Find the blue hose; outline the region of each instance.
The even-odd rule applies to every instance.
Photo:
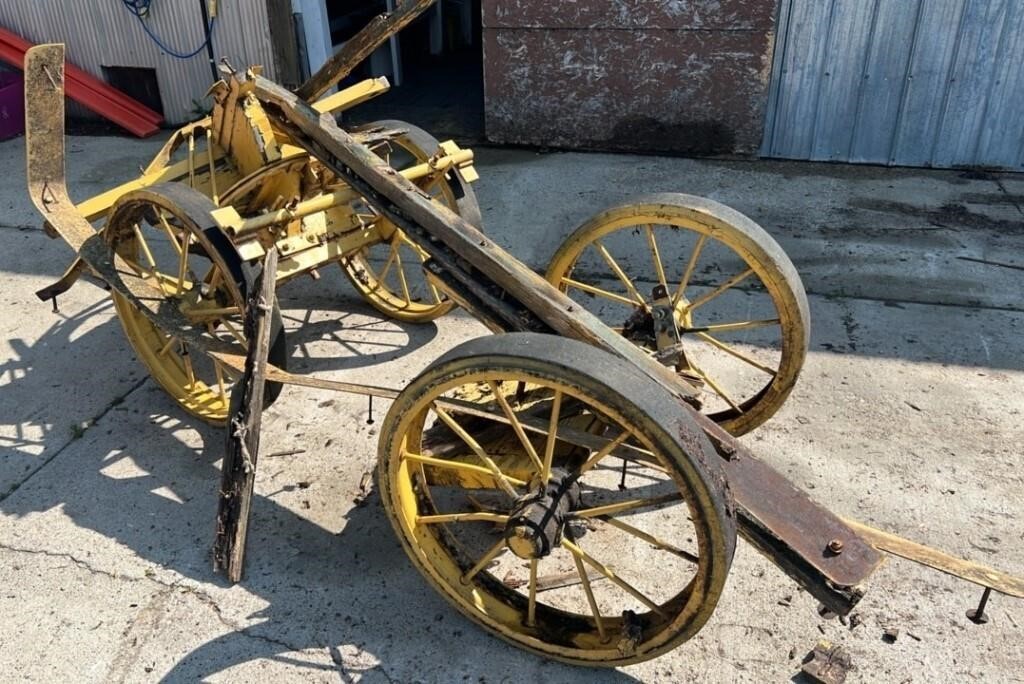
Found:
[[[146,33],[162,50],[171,56],[183,60],[192,58],[204,50],[212,39],[216,23],[216,16],[210,22],[209,35],[199,47],[190,53],[181,53],[167,46],[150,28],[144,19],[150,12],[152,0],[120,0],[127,10],[136,17]]]

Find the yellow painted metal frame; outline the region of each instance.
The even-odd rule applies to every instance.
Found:
[[[205,131],[213,126],[212,117],[206,117],[196,122],[191,123],[177,130],[145,169],[140,177],[92,197],[77,205],[78,210],[91,222],[104,218],[119,198],[129,192],[166,182],[179,182],[189,177],[189,160],[170,163],[176,151],[198,133],[202,133],[205,139]],[[385,77],[366,80],[316,102],[313,106],[318,112],[336,114],[341,113],[389,91],[391,86]],[[280,149],[282,158],[291,158],[306,155],[305,151],[293,145],[283,144]],[[206,173],[202,179],[197,177],[196,187],[204,191],[210,183]],[[218,147],[213,154],[213,161],[220,162],[226,153]]]

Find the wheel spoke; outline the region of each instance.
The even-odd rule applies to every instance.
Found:
[[[694,564],[699,564],[699,558],[695,555],[662,540],[620,520],[609,516],[601,516],[599,519],[629,534],[637,537],[661,550],[666,551],[683,559]]]
[[[178,338],[172,336],[168,338],[168,340],[164,346],[158,351],[158,355],[162,357],[167,355],[176,343],[178,343]]]
[[[593,593],[589,575],[579,555],[572,554],[577,573],[579,577],[600,637],[603,641],[606,637],[606,634],[603,619]]]
[[[625,273],[614,258],[599,240],[595,240],[593,244],[608,265],[626,288],[629,293],[635,300],[635,304],[640,306],[645,310],[649,310],[649,306],[632,281]]]
[[[510,425],[508,418],[500,414],[482,408],[477,403],[454,399],[439,399],[437,403],[447,410],[504,424]],[[603,449],[611,440],[562,424],[559,428],[561,441],[593,451]],[[633,462],[641,463],[646,467],[663,472],[668,472],[666,468],[658,463],[651,452],[633,445],[619,444],[630,453],[615,453],[616,457]],[[525,431],[544,436],[549,434],[549,423],[540,418],[520,415],[518,417]]]
[[[592,518],[613,515],[643,508],[648,508],[681,501],[683,497],[678,492],[655,497],[623,501],[575,511],[571,515],[581,518]]]
[[[226,319],[221,319],[220,322],[239,343],[246,348],[248,347],[248,343],[245,338],[231,322]]]
[[[777,375],[777,370],[763,364],[737,350],[733,347],[724,343],[708,334],[701,332],[696,336],[724,352],[774,377]]]
[[[194,388],[196,384],[196,379],[189,351],[185,348],[181,356],[184,363],[188,380],[188,384],[185,388]]]
[[[716,333],[729,332],[782,325],[780,319],[776,318],[774,319],[754,320],[720,324],[711,324],[697,329],[701,332]]]
[[[400,242],[396,241],[395,261],[397,268],[397,273],[407,308],[413,304],[402,260],[400,254]]]
[[[228,397],[224,376],[223,368],[221,362],[213,358],[213,365],[216,378],[221,395],[226,400]],[[215,334],[213,323],[208,323],[206,328],[211,335]]]
[[[156,269],[157,267],[155,259],[151,251],[147,241],[146,241],[138,224],[137,223],[133,225],[133,230],[141,250],[150,266],[150,272],[156,279]]]
[[[629,431],[623,431],[620,435],[613,440],[609,442],[591,457],[578,471],[581,476],[595,466],[599,462],[606,457],[615,449],[626,441],[630,436]]]
[[[695,245],[673,300],[673,306],[677,306],[682,299],[688,286],[694,272],[700,256],[708,239],[707,235],[702,234]]]
[[[438,416],[452,431],[456,433],[484,463],[489,471],[496,479],[499,486],[514,499],[519,497],[509,478],[501,470],[494,461],[474,438],[445,411],[434,404],[433,409]]]
[[[633,307],[637,305],[636,301],[598,287],[580,282],[566,277],[562,277],[561,282],[573,288],[620,303]]]
[[[174,233],[172,228],[166,219],[162,211],[157,210],[157,214],[162,226],[177,254],[180,256],[183,250],[182,245],[179,239]]]
[[[440,459],[430,457],[405,451],[401,454],[404,459],[432,467],[449,470],[460,471],[493,477],[496,477],[494,471],[488,467],[478,466],[454,460]],[[505,481],[511,485],[520,486],[526,486],[527,482],[508,476],[502,476]]]
[[[525,433],[522,423],[519,421],[497,383],[493,381],[488,381],[488,385],[493,393],[502,410],[508,419],[522,446],[534,464],[539,474],[544,472],[544,466],[539,457],[532,443]]]
[[[593,567],[615,585],[638,600],[654,612],[663,617],[667,616],[659,605],[623,579],[617,576],[612,569],[592,557],[575,544],[564,538],[560,544],[575,556]]]
[[[556,445],[558,424],[560,413],[563,392],[556,390],[553,399],[550,418],[548,428],[548,434],[545,449],[545,455],[541,473],[541,481],[546,483],[550,480],[554,451]]]
[[[743,410],[723,389],[710,375],[699,368],[691,361],[689,363],[690,370],[694,372],[705,382],[711,387],[713,391],[727,403],[733,409],[742,414]]]
[[[426,516],[417,516],[416,520],[416,524],[439,524],[472,522],[490,522],[498,524],[506,524],[510,516],[488,512],[474,512],[470,513],[442,514]]]
[[[703,295],[686,307],[686,311],[690,312],[706,304],[749,277],[754,273],[753,269],[748,269],[730,279],[712,291]]]
[[[182,243],[179,248],[180,256],[177,287],[176,294],[180,294],[184,292],[185,278],[188,268],[188,261],[191,239],[191,234],[186,232]]]
[[[387,290],[386,278],[395,261],[397,254],[398,245],[397,241],[391,243],[391,248],[388,259],[379,275],[375,274],[373,270],[369,265],[368,253],[364,260],[364,266],[376,280],[376,285],[373,289],[381,287]]]
[[[505,547],[505,540],[502,538],[490,548],[478,562],[466,573],[462,576],[461,580],[464,584],[468,584],[480,572],[485,569],[487,565],[501,553]]]
[[[646,225],[645,231],[649,248],[651,252],[656,274],[659,282],[667,294],[669,289],[663,263],[661,257],[652,225]]]

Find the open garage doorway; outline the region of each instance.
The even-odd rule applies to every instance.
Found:
[[[436,4],[387,44],[374,53],[347,82],[375,76],[386,76],[393,83],[391,92],[358,107],[346,115],[346,123],[352,125],[386,119],[400,119],[421,127],[440,139],[451,138],[466,144],[484,140],[484,106],[481,0],[439,0]],[[394,9],[395,0],[374,0],[354,3],[348,0],[326,0],[331,42],[336,50],[349,40],[377,14]]]

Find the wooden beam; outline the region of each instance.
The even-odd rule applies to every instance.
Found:
[[[228,425],[227,448],[222,469],[222,481],[218,509],[214,550],[214,570],[226,572],[230,581],[239,583],[243,574],[248,524],[251,512],[258,456],[269,348],[272,332],[272,311],[275,295],[278,255],[276,248],[268,252],[256,286],[248,296],[245,326],[246,336],[250,341],[243,377],[233,390],[232,410]],[[234,397],[237,392],[242,393],[240,402],[236,404]]]
[[[332,57],[295,92],[299,98],[308,102],[316,100],[347,76],[363,61],[390,38],[400,31],[434,4],[435,0],[406,0],[394,13],[382,14],[376,17],[354,37],[346,43],[340,51]]]

